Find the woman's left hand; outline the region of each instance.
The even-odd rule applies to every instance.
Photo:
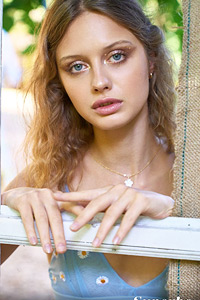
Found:
[[[86,207],[78,214],[78,215],[71,226],[71,230],[76,231],[86,224],[99,212],[105,212],[105,214],[102,221],[93,243],[93,247],[99,247],[118,218],[124,213],[123,219],[115,236],[113,239],[113,244],[119,244],[127,234],[135,223],[137,219],[141,214],[156,219],[162,219],[170,216],[174,205],[174,201],[171,197],[154,192],[141,190],[134,188],[129,188],[122,184],[118,184],[114,186],[108,186],[103,188],[83,191],[66,193],[58,192],[54,193],[54,198],[59,201],[77,202]]]

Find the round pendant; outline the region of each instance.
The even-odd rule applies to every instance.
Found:
[[[133,181],[129,178],[125,180],[124,183],[127,187],[132,187],[133,185]]]

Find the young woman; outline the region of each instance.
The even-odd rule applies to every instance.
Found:
[[[52,231],[56,249],[52,257],[49,271],[55,293],[57,299],[163,299],[167,297],[166,283],[168,261],[164,259],[108,254],[66,251],[66,247],[60,211],[65,210],[73,213],[77,216],[70,228],[74,231],[78,230],[99,212],[105,212],[101,225],[93,242],[93,247],[100,247],[107,234],[119,216],[124,214],[119,230],[113,238],[113,244],[119,244],[134,224],[139,215],[145,215],[154,218],[164,218],[170,215],[173,207],[173,201],[170,196],[172,189],[174,114],[174,103],[175,99],[172,75],[171,61],[163,44],[164,39],[160,29],[151,24],[135,0],[55,0],[48,11],[41,29],[35,63],[29,89],[34,94],[35,114],[26,139],[26,151],[31,153],[29,165],[7,188],[2,197],[2,203],[19,211],[31,244],[35,245],[37,240],[33,224],[35,218],[44,251],[49,254],[53,252],[49,235],[49,225]]]

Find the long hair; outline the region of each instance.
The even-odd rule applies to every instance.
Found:
[[[173,151],[173,136],[175,127],[174,118],[174,112],[175,98],[172,67],[172,63],[164,44],[164,40],[162,32],[157,26],[152,25],[150,21],[145,15],[136,0],[55,0],[52,5],[47,11],[39,35],[35,63],[32,71],[32,75],[27,90],[33,94],[35,107],[34,116],[25,140],[25,152],[31,160],[27,173],[27,177],[28,185],[36,187],[56,187],[62,190],[66,182],[69,186],[75,170],[89,145],[93,139],[93,129],[91,125],[78,114],[70,100],[59,79],[56,61],[56,50],[68,27],[79,15],[85,11],[89,11],[99,13],[108,16],[131,31],[142,43],[147,55],[149,61],[152,61],[154,65],[154,71],[153,76],[150,82],[148,102],[149,116],[149,122],[156,136],[163,139],[167,145],[168,151]]]

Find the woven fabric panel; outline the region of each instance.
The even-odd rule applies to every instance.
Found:
[[[176,158],[174,166],[174,189],[172,197],[175,201],[174,216],[200,218],[200,0],[183,0],[182,4],[184,17],[184,27],[183,50],[182,61],[179,76],[178,101],[177,108],[177,130],[175,142],[175,148]],[[200,262],[170,260],[170,265],[168,282],[169,292],[169,299],[177,299],[178,296],[183,300],[191,299],[192,300],[200,300]]]

